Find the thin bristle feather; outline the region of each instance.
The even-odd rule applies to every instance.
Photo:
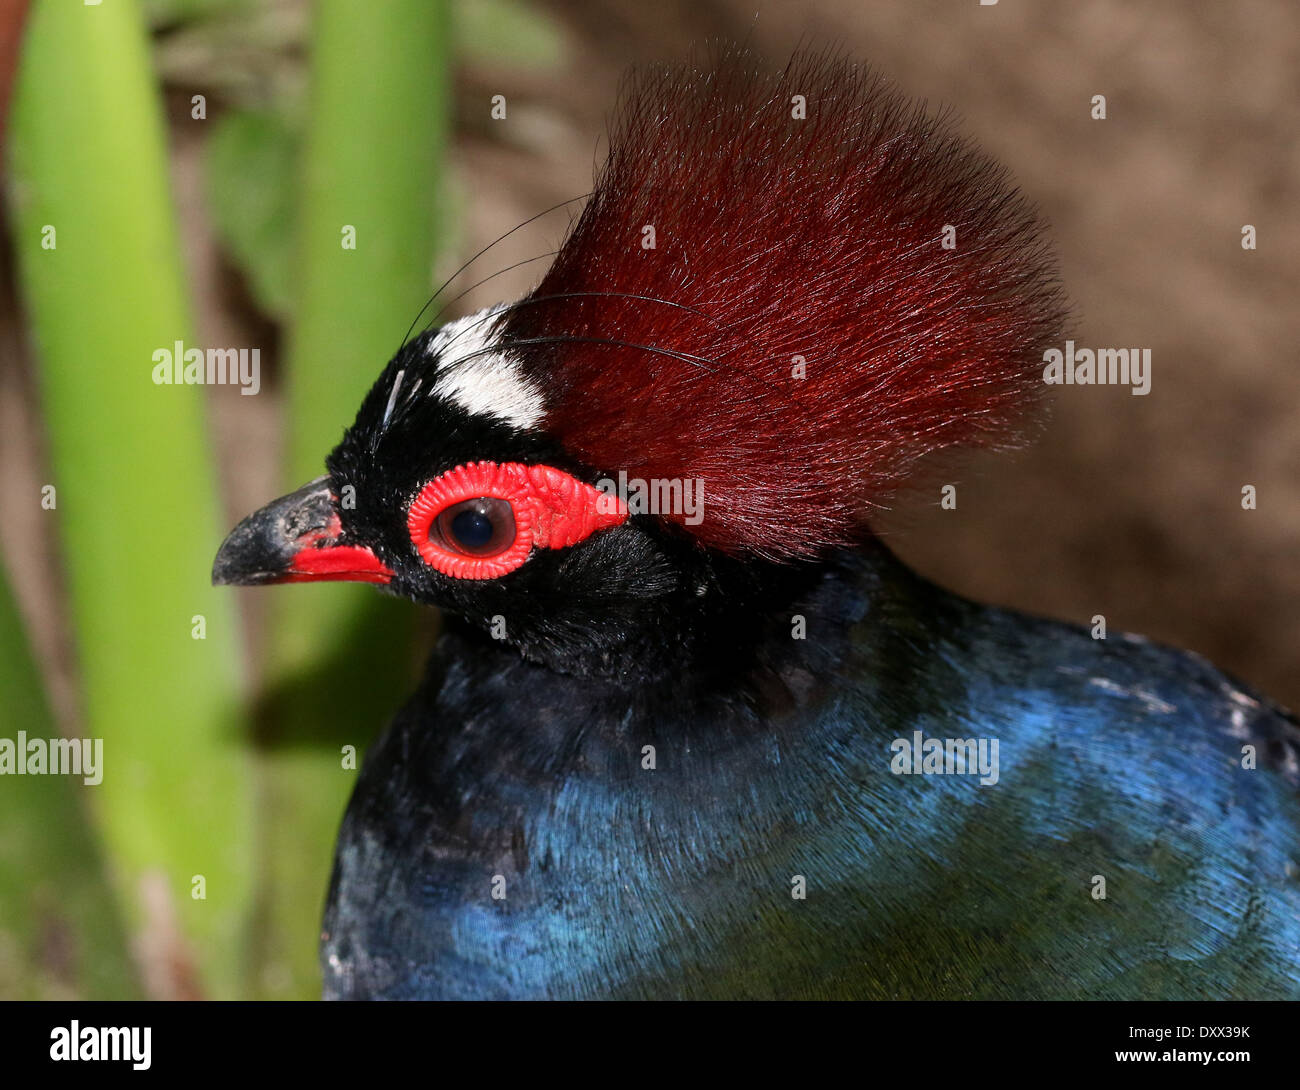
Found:
[[[625,87],[595,190],[529,305],[503,315],[502,342],[545,341],[519,356],[546,396],[545,428],[588,465],[646,479],[703,479],[706,504],[703,522],[683,528],[714,549],[788,559],[854,542],[872,509],[895,493],[918,458],[940,447],[1012,443],[1015,419],[1039,386],[1041,351],[1059,337],[1064,313],[1052,258],[1035,211],[1010,185],[1003,170],[954,134],[947,117],[931,117],[875,74],[836,55],[798,53],[782,73],[770,74],[753,57],[733,50],[703,68],[686,66],[634,72]],[[599,341],[655,346],[673,355],[626,351]],[[791,117],[794,95],[806,96],[807,119]],[[956,227],[956,249],[941,247],[944,225]],[[641,247],[646,225],[654,227],[655,249]],[[632,296],[669,300],[677,307],[653,306]],[[796,378],[795,357],[804,357],[807,377]]]

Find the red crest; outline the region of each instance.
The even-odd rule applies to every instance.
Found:
[[[634,72],[626,85],[597,187],[542,283],[504,319],[502,344],[519,343],[527,370],[547,395],[544,427],[592,467],[648,480],[702,479],[706,507],[700,524],[682,528],[716,549],[782,558],[809,555],[856,540],[873,508],[895,493],[920,455],[955,444],[1006,444],[1014,438],[1013,421],[1040,384],[1041,354],[1060,337],[1064,308],[1039,220],[996,165],[876,75],[839,57],[802,54],[774,73],[746,54],[728,54],[707,68],[680,67]]]

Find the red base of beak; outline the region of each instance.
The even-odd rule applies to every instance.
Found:
[[[357,581],[387,585],[395,573],[380,561],[374,552],[364,545],[337,544],[343,530],[330,479],[321,478],[249,515],[232,531],[220,549],[213,568],[213,583],[242,585],[326,581]]]
[[[313,547],[308,546],[294,554],[289,568],[282,577],[273,581],[288,583],[323,581],[356,581],[387,585],[394,573],[380,562],[370,549],[357,546],[335,546]]]

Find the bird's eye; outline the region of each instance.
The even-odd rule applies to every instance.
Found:
[[[458,502],[444,509],[434,521],[434,531],[448,549],[469,557],[489,557],[498,555],[511,547],[516,537],[516,526],[512,507],[508,501],[492,497],[478,497]]]
[[[457,466],[428,481],[411,500],[406,513],[407,534],[422,561],[439,573],[456,579],[477,580],[496,579],[522,566],[537,549],[564,549],[577,544],[596,531],[622,523],[629,516],[622,503],[612,510],[604,508],[605,495],[595,488],[551,466],[479,461]]]

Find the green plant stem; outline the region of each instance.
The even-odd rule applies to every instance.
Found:
[[[85,734],[103,739],[105,770],[92,802],[131,927],[145,952],[156,992],[232,996],[245,990],[243,945],[251,897],[251,797],[239,689],[233,600],[208,582],[212,556],[220,538],[218,504],[205,429],[202,387],[154,384],[155,351],[194,345],[170,200],[162,124],[141,15],[133,0],[96,5],[56,2],[35,4],[25,39],[12,121],[10,193],[22,288],[39,358],[60,529],[80,661]]]

